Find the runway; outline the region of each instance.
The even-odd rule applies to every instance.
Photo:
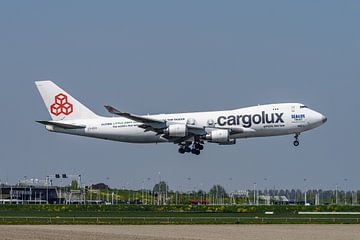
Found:
[[[286,239],[300,240],[305,239],[321,240],[360,239],[360,225],[338,225],[308,224],[298,225],[292,224],[246,225],[239,225],[0,225],[0,240],[6,240],[24,239],[31,240],[58,240],[63,239],[86,240],[104,239],[111,240],[153,240],[158,239],[181,240],[204,240],[257,239],[261,240]]]

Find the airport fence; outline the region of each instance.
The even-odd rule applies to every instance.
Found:
[[[360,224],[360,217],[44,217],[18,216],[16,217],[0,217],[0,224]]]
[[[128,205],[126,204],[118,205],[51,205],[51,204],[35,205],[0,204],[0,217],[2,212],[7,211],[30,211],[53,212],[90,212],[88,211],[97,212],[125,212],[129,211],[136,212],[196,212],[231,213],[261,213],[269,211],[277,213],[295,213],[303,211],[304,212],[360,212],[360,206],[342,205],[328,205],[312,206],[290,205]]]

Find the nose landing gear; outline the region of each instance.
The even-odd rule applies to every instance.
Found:
[[[293,143],[294,146],[299,146],[299,143],[298,138],[300,134],[298,133],[296,133],[294,137],[295,139]]]

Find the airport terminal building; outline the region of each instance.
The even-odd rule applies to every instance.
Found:
[[[0,204],[48,204],[46,203],[52,204],[61,203],[61,198],[60,198],[56,187],[50,186],[23,186],[25,187],[19,186],[0,186]]]

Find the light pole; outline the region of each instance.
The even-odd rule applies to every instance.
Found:
[[[346,190],[347,192],[346,185],[346,184],[348,180],[346,177],[344,180],[344,196],[345,194],[344,199],[344,205],[347,205],[347,201],[346,196],[347,198],[347,194]]]
[[[214,198],[215,205],[218,205],[219,204],[218,193],[218,186],[216,183],[215,187],[216,186]]]
[[[106,181],[108,185],[107,190],[107,195],[106,193],[107,197],[106,200],[108,204],[110,200],[109,199],[109,179],[111,178],[107,177],[106,178],[107,181]]]
[[[266,204],[269,205],[270,205],[270,199],[269,192],[267,188],[267,180],[269,179],[265,178],[264,177],[265,192],[264,193],[266,201]],[[266,192],[266,196],[265,194]]]
[[[132,203],[131,202],[131,195],[129,187],[129,182],[126,182],[126,187],[128,194],[128,204]]]
[[[158,192],[158,205],[160,205],[161,199],[162,195],[161,197],[160,183],[161,185],[161,175],[160,170],[158,173],[159,177]]]
[[[49,204],[49,194],[48,187],[49,183],[48,185],[49,181],[49,176],[46,176],[46,194],[47,204]]]
[[[190,199],[190,191],[186,191],[187,193],[187,200],[189,203]],[[191,182],[189,181],[191,181],[191,177],[188,177],[187,179],[189,182],[189,187],[190,185]]]
[[[150,190],[151,192],[149,193],[148,189],[147,191],[146,189],[146,203],[147,205],[150,199],[150,205],[152,203],[151,198],[151,194],[150,194],[152,191],[151,191],[151,187],[149,184],[146,185],[149,185],[150,186]],[[149,183],[151,179],[150,176],[149,178],[148,176],[147,181]]]
[[[205,199],[204,200],[203,189],[203,183],[200,183],[200,187],[201,199],[201,204],[203,204],[203,202]]]
[[[183,186],[181,183],[179,186],[178,196],[179,200],[178,200],[180,205],[181,204],[183,203],[183,198],[182,200],[183,194]]]
[[[253,190],[254,200],[253,202],[255,206],[256,203],[256,182],[254,182],[253,186]]]
[[[338,205],[338,185],[336,182],[336,190],[335,194],[336,200],[336,205]]]
[[[178,205],[178,186],[175,191],[175,204]]]
[[[232,184],[232,182],[233,178],[231,176],[229,179],[230,185],[231,186]],[[230,204],[232,200],[230,197],[229,200],[229,204]],[[231,187],[230,189],[229,191],[232,192],[234,191],[231,191]],[[222,203],[225,204],[225,203],[226,202]],[[225,200],[225,197],[224,198]]]
[[[141,192],[142,204],[144,204],[144,180],[142,180],[141,183]]]
[[[307,179],[305,177],[304,180],[304,184],[305,188],[304,197],[304,203],[306,207],[307,204],[307,190],[306,183]]]
[[[92,203],[92,185],[91,183],[89,191],[90,190],[89,192],[90,194],[90,200]]]

